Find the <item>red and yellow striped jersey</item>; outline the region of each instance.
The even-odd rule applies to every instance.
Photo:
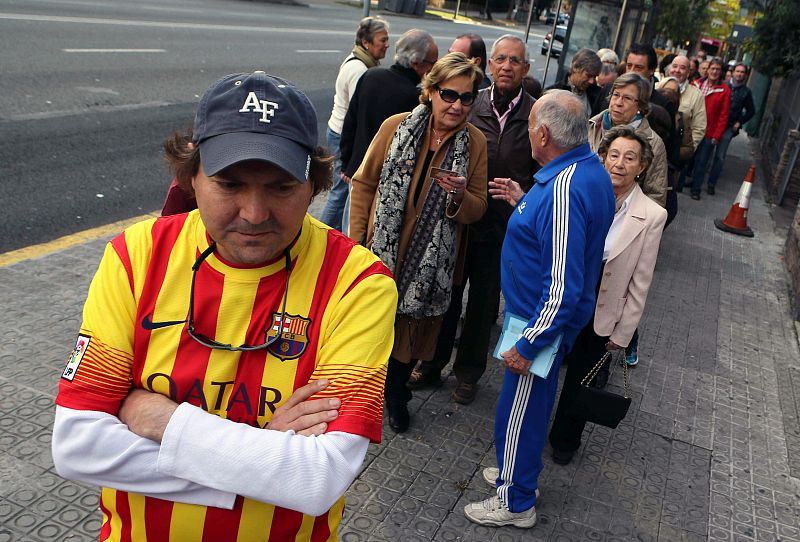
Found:
[[[148,389],[235,421],[265,428],[275,410],[287,400],[295,389],[315,379],[328,378],[331,384],[315,397],[338,397],[342,402],[338,418],[329,424],[328,431],[345,431],[380,442],[383,387],[393,340],[393,324],[397,293],[388,269],[372,253],[307,215],[300,235],[291,248],[292,269],[287,292],[285,322],[280,319],[286,280],[285,259],[259,267],[233,267],[213,252],[197,271],[194,300],[195,331],[225,344],[259,344],[282,328],[283,336],[266,350],[235,352],[207,348],[188,336],[185,325],[158,325],[187,319],[193,263],[210,242],[197,210],[187,214],[154,219],[133,226],[110,242],[88,292],[79,340],[61,380],[57,404],[74,409],[102,411],[116,416],[131,387]],[[316,518],[238,496],[233,511],[166,501],[111,489],[102,489],[101,502],[104,518],[100,540],[211,540],[216,541],[335,540],[344,505],[343,498],[324,515]]]

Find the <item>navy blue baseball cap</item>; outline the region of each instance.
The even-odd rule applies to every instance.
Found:
[[[258,160],[268,162],[282,169],[300,182],[307,182],[311,160],[317,141],[317,119],[315,109],[306,95],[289,82],[261,71],[256,71],[250,74],[243,73],[227,75],[212,85],[202,97],[195,118],[193,133],[193,143],[199,147],[203,170],[207,176],[214,176],[227,167],[245,160]]]

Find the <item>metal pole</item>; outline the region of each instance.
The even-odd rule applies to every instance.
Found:
[[[455,10],[454,17],[453,15],[453,20],[456,20],[457,18],[460,7],[461,0],[457,0],[457,4]]]
[[[368,17],[370,13],[371,4],[371,0],[363,0],[363,6],[362,17]]]
[[[556,29],[558,22],[559,16],[561,12],[562,0],[559,0],[557,6],[553,26],[551,30],[551,38],[549,43],[543,77],[541,82],[542,88],[546,88],[546,84],[545,84],[548,72],[551,55],[551,53],[555,39]],[[566,54],[565,47],[566,44],[562,45],[562,50],[561,54]],[[530,14],[529,19],[530,21]],[[527,42],[527,35],[526,40]]]
[[[618,46],[623,22],[626,12],[628,0],[623,0],[622,9],[620,15],[614,40],[612,48],[616,51]]]
[[[529,12],[527,17],[527,21],[525,37],[525,43],[527,44],[529,36],[530,29],[532,21],[532,16],[534,5],[535,0],[529,0]]]

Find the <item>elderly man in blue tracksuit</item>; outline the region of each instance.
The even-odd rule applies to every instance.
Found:
[[[594,310],[596,282],[600,272],[604,242],[615,212],[615,200],[610,179],[598,157],[587,144],[587,115],[584,105],[568,91],[549,91],[533,105],[529,119],[529,133],[533,157],[543,166],[534,176],[535,184],[517,205],[509,222],[502,250],[501,284],[507,312],[529,319],[523,335],[509,351],[502,353],[507,367],[496,414],[495,433],[498,470],[488,468],[483,478],[495,478],[497,495],[484,501],[468,504],[464,512],[470,520],[483,525],[531,527],[536,523],[535,505],[538,492],[538,477],[543,467],[542,454],[547,434],[547,427],[557,391],[559,365],[580,331],[590,319]],[[539,351],[557,341],[560,335],[561,345],[547,379],[530,374],[529,367]]]

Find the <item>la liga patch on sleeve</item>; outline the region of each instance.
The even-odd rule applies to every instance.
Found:
[[[76,345],[69,358],[66,366],[62,374],[62,378],[69,381],[73,380],[77,372],[81,362],[87,350],[91,340],[90,336],[79,334],[77,340]]]

